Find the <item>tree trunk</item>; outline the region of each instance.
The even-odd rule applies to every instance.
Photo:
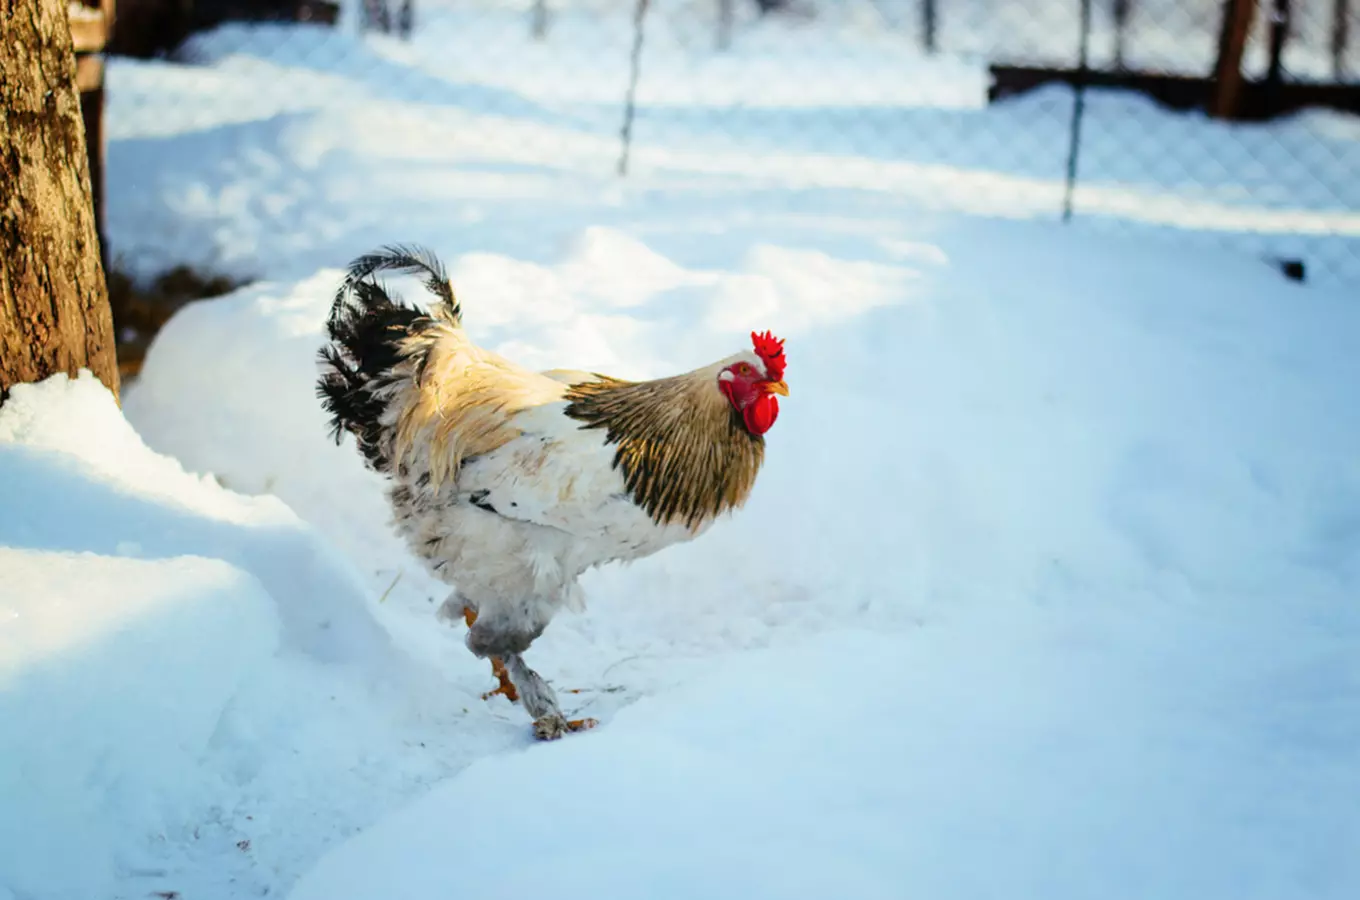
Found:
[[[0,402],[12,384],[37,381],[62,371],[74,376],[81,367],[89,368],[117,397],[119,387],[112,319],[96,230],[81,105],[75,83],[76,65],[65,0],[0,0],[0,21],[5,22],[0,38]]]

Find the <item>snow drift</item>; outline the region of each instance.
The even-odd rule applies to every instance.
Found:
[[[305,755],[285,776],[289,789],[351,769],[382,739],[336,730],[384,718],[374,704],[394,702],[388,691],[419,692],[415,676],[366,609],[368,602],[347,564],[276,498],[239,496],[145,448],[104,387],[86,371],[75,381],[59,375],[39,385],[16,385],[0,413],[0,758],[0,882],[20,898],[86,898],[111,895],[112,885],[129,878],[154,886],[164,846],[226,838],[247,813],[223,806],[223,790],[249,783],[267,790],[280,761],[267,747],[271,742]]]

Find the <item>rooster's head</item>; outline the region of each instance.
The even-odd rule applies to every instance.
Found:
[[[741,354],[719,371],[718,386],[733,408],[741,415],[746,427],[752,434],[761,435],[770,429],[778,416],[779,406],[775,395],[788,396],[788,387],[783,379],[785,367],[784,342],[767,331],[764,334],[752,332],[753,351]]]

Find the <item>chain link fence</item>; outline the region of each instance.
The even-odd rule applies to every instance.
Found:
[[[869,209],[889,218],[957,211],[1116,231],[1265,260],[1311,280],[1360,285],[1360,2],[1353,0],[664,0],[349,0],[341,7],[321,1],[120,0],[108,89],[109,239],[114,255],[147,272],[185,261],[241,267],[245,259],[325,241],[347,244],[419,233],[437,219],[462,216],[477,227],[476,199],[514,209],[525,180],[557,185],[561,202],[608,209],[611,183],[634,185],[695,204],[740,190],[752,209],[770,217]],[[1213,79],[1240,13],[1239,118],[1210,116],[1224,79]],[[365,219],[363,194],[387,199]],[[527,198],[518,223],[535,227]],[[399,224],[384,219],[394,208],[406,209]]]

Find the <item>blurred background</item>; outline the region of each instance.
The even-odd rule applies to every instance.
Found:
[[[445,252],[506,249],[551,256],[563,235],[595,222],[656,232],[669,221],[723,228],[795,230],[800,217],[845,218],[845,229],[952,213],[1037,220],[1224,252],[1306,283],[1360,285],[1360,0],[280,0],[88,0],[72,9],[115,313],[132,368],[140,346],[175,304],[259,278],[300,277],[391,240],[425,241]]]

